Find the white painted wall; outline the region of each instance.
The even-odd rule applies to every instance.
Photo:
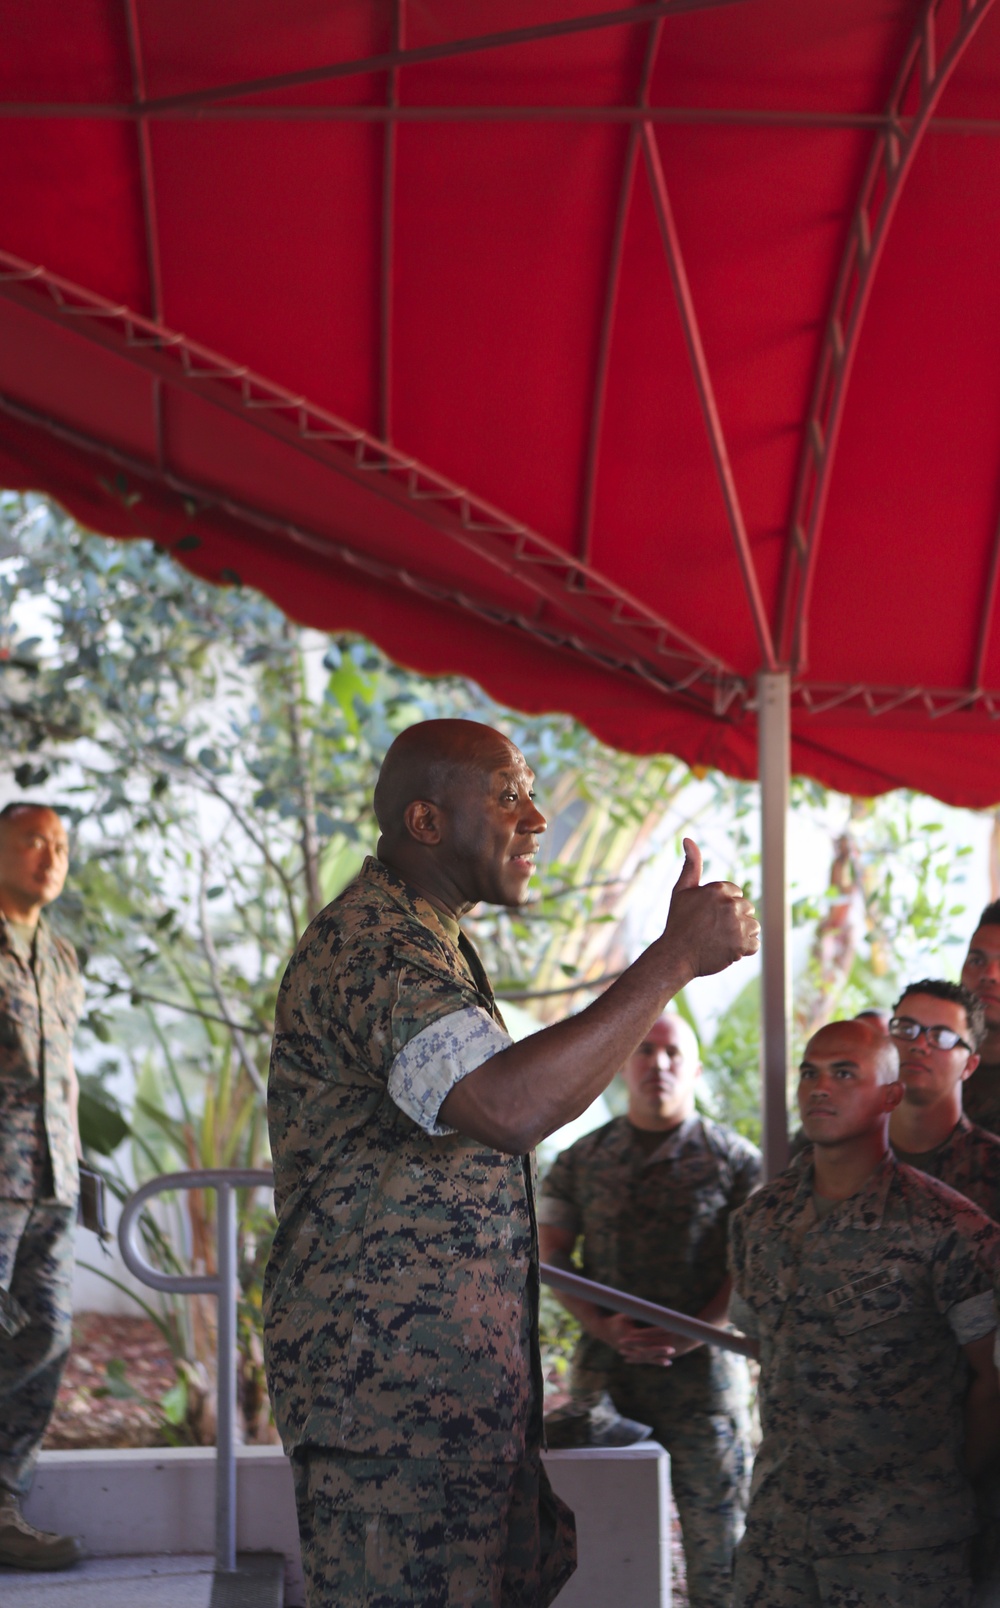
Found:
[[[215,1452],[209,1448],[121,1451],[43,1452],[25,1510],[30,1523],[78,1535],[93,1556],[145,1556],[159,1554],[211,1554],[214,1550]],[[628,1448],[547,1453],[546,1465],[555,1490],[575,1509],[578,1529],[579,1567],[559,1598],[560,1608],[607,1608],[618,1602],[630,1608],[670,1608],[669,1457],[660,1447],[645,1443]],[[286,1558],[286,1608],[302,1608],[304,1599],[290,1466],[278,1447],[243,1447],[238,1452],[237,1499],[237,1550],[282,1552]]]

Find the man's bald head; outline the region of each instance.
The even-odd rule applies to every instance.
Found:
[[[68,841],[65,828],[58,813],[45,804],[18,802],[7,806],[0,813],[0,908],[9,918],[34,924],[42,907],[58,897],[62,890],[68,869]]]
[[[873,1059],[878,1084],[896,1083],[899,1076],[899,1055],[894,1041],[885,1034],[877,1022],[870,1020],[868,1016],[835,1021],[818,1030],[811,1038],[805,1052],[807,1057],[814,1046],[825,1046],[835,1038],[853,1040],[861,1051]]]
[[[398,735],[386,753],[374,793],[374,809],[383,838],[389,847],[406,836],[405,813],[408,806],[419,799],[443,805],[457,786],[479,775],[485,780],[507,757],[519,754],[507,737],[482,723],[457,719],[434,719],[410,727]]]
[[[830,1022],[810,1037],[800,1065],[798,1104],[805,1136],[822,1155],[847,1146],[874,1163],[885,1148],[889,1116],[904,1096],[898,1077],[898,1056],[895,1044],[871,1023],[855,1019]]]
[[[48,804],[35,801],[17,800],[4,805],[0,812],[0,835],[6,831],[17,821],[26,815],[34,817],[52,817],[59,821],[59,813]]]
[[[654,1022],[625,1064],[623,1075],[629,1095],[628,1116],[634,1127],[650,1131],[666,1131],[689,1119],[695,1109],[695,1085],[702,1070],[697,1039],[691,1027],[677,1012],[665,1012]]]
[[[459,916],[479,902],[516,907],[527,898],[539,837],[547,824],[534,803],[533,775],[522,754],[506,736],[480,723],[453,719],[426,721],[401,733],[386,753],[373,799],[382,834],[376,851],[379,858],[435,904]]]

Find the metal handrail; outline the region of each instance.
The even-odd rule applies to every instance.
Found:
[[[155,1289],[171,1293],[215,1295],[218,1299],[216,1376],[217,1410],[215,1560],[218,1572],[236,1571],[236,1498],[235,1433],[236,1409],[237,1233],[232,1197],[233,1188],[273,1187],[273,1173],[268,1169],[217,1168],[163,1174],[147,1182],[126,1201],[119,1224],[118,1239],[124,1263],[138,1280]],[[217,1274],[168,1274],[155,1269],[145,1260],[134,1237],[142,1209],[148,1200],[172,1189],[212,1188],[217,1192]]]
[[[126,1200],[117,1235],[124,1262],[137,1279],[153,1288],[170,1293],[215,1295],[218,1299],[217,1356],[216,1569],[224,1573],[236,1569],[236,1473],[235,1469],[237,1262],[237,1234],[231,1191],[236,1188],[273,1188],[273,1173],[266,1169],[215,1168],[163,1174],[149,1181]],[[147,1201],[172,1189],[214,1188],[217,1193],[217,1274],[168,1274],[151,1267],[134,1241],[140,1214]],[[558,1292],[580,1298],[655,1327],[746,1356],[754,1354],[754,1344],[743,1336],[622,1292],[543,1262],[540,1266],[541,1280]]]

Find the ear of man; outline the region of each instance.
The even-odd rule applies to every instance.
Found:
[[[427,800],[415,800],[407,805],[402,816],[406,831],[413,840],[425,846],[433,846],[441,843],[441,813],[437,805]]]

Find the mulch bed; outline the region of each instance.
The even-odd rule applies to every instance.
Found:
[[[92,1392],[106,1384],[106,1365],[114,1359],[124,1360],[126,1380],[140,1393],[156,1401],[176,1382],[170,1351],[154,1323],[144,1317],[114,1316],[98,1313],[81,1313],[74,1318],[73,1345],[44,1442],[45,1449],[130,1448],[166,1445],[158,1413],[143,1403],[106,1397],[96,1399]]]

